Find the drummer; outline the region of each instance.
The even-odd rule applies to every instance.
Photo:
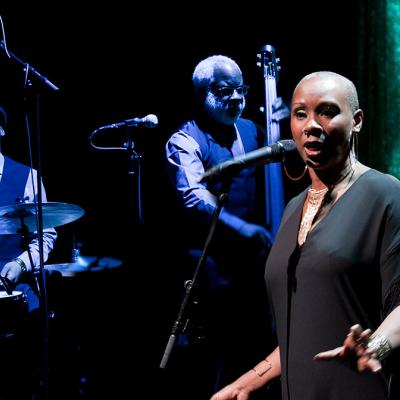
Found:
[[[33,268],[37,268],[40,262],[38,236],[33,233],[21,234],[3,234],[0,228],[0,276],[6,279],[0,279],[4,285],[0,290],[12,289],[24,293],[26,296],[28,308],[30,312],[39,308],[39,299],[37,287],[32,272]],[[37,171],[31,168],[13,160],[2,153],[2,138],[5,134],[5,130],[7,123],[7,115],[4,109],[0,105],[0,206],[13,205],[17,203],[33,203],[37,198]],[[54,246],[57,234],[54,228],[43,229],[43,256],[45,262]],[[47,202],[45,189],[42,182],[42,198],[43,202]]]
[[[27,228],[27,233],[12,234],[1,228],[5,225],[0,223],[0,277],[3,284],[0,302],[0,356],[2,360],[0,367],[1,382],[0,389],[0,398],[5,400],[26,399],[34,398],[38,387],[38,372],[40,368],[42,335],[40,306],[38,285],[32,270],[38,267],[40,262],[38,236],[34,227]],[[37,200],[37,171],[10,158],[2,153],[2,142],[7,122],[7,116],[5,110],[0,106],[0,207],[13,206],[17,203],[32,203]],[[43,257],[45,262],[54,246],[57,234],[54,228],[43,229]],[[46,194],[42,183],[42,201],[46,202]],[[11,303],[14,304],[9,311],[8,307]],[[13,223],[17,222],[18,218],[14,218]],[[18,307],[14,306],[18,299]]]

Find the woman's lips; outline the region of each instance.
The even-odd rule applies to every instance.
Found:
[[[306,148],[305,146],[305,152],[307,156],[312,157],[316,157],[321,155],[321,150],[319,150],[311,148]]]
[[[317,157],[321,155],[323,149],[323,145],[322,143],[317,141],[312,141],[314,142],[306,142],[304,145],[304,150],[305,152],[308,157]]]

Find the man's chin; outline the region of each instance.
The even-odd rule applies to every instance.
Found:
[[[241,116],[241,112],[237,112],[233,113],[227,113],[227,119],[230,119],[232,122],[233,123],[237,121],[240,117]]]
[[[227,125],[232,125],[237,122],[241,115],[241,111],[239,112],[232,112],[214,112],[216,111],[211,112],[208,110],[206,110],[206,114],[212,119],[213,119],[222,124]]]
[[[230,116],[226,115],[222,117],[220,116],[217,118],[216,119],[214,115],[214,118],[215,120],[222,124],[227,125],[232,125],[236,123],[239,118],[239,116],[235,117]]]
[[[239,118],[239,115],[238,117],[232,118],[227,118],[222,121],[221,122],[226,125],[234,125],[236,123]]]

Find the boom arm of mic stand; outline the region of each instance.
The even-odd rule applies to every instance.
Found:
[[[6,45],[5,45],[4,41],[0,41],[0,48],[1,48],[6,52],[7,56],[23,66],[23,68],[32,74],[41,82],[52,90],[55,91],[59,91],[60,89],[53,83],[47,78],[41,74],[27,63],[22,60],[13,53],[7,49]]]
[[[170,336],[168,341],[159,367],[163,369],[165,368],[175,343],[176,339],[183,330],[186,325],[184,321],[187,304],[191,298],[192,290],[195,286],[198,275],[205,261],[208,254],[208,249],[214,234],[219,215],[221,211],[223,203],[227,200],[228,196],[226,193],[222,193],[218,198],[216,206],[213,215],[210,230],[208,234],[204,248],[196,268],[192,280],[185,281],[185,294],[179,310],[177,318],[173,324]]]

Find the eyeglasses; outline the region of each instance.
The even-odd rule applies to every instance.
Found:
[[[224,86],[217,88],[212,88],[212,90],[218,97],[222,98],[226,97],[230,97],[234,94],[235,90],[240,96],[246,96],[248,92],[249,88],[249,86],[245,85],[240,85],[242,86],[234,87],[228,86]]]

